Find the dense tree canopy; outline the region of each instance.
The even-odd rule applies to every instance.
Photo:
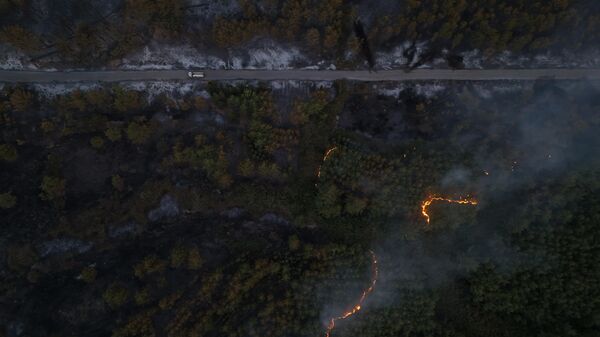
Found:
[[[340,82],[328,87],[309,87],[292,99],[264,85],[209,83],[184,94],[147,98],[143,92],[117,86],[72,91],[52,97],[37,95],[31,88],[7,86],[0,91],[2,189],[0,195],[2,268],[6,271],[1,287],[7,299],[0,309],[0,331],[11,331],[17,323],[30,336],[79,335],[146,336],[322,336],[329,319],[354,306],[373,277],[370,249],[378,256],[379,279],[357,314],[337,322],[331,336],[432,336],[459,337],[500,336],[593,336],[599,327],[599,162],[594,156],[598,146],[597,89],[582,82],[521,84],[514,89],[484,95],[479,84],[462,84],[432,95],[419,94],[419,87],[407,85],[397,96],[382,95],[379,86]],[[422,218],[422,200],[434,193],[463,198],[466,192],[480,201],[477,205],[430,204],[431,223]]]
[[[90,0],[81,1],[65,0],[44,5],[38,2],[4,0],[0,2],[0,42],[7,43],[38,61],[50,61],[57,56],[61,63],[89,66],[107,65],[152,44],[187,44],[222,55],[236,49],[244,50],[264,39],[299,48],[315,62],[326,59],[340,67],[361,66],[366,59],[370,67],[375,66],[375,52],[389,51],[406,43],[413,45],[404,53],[410,60],[416,43],[424,43],[427,49],[419,62],[429,62],[436,56],[446,55],[450,66],[460,66],[460,60],[451,58],[462,52],[479,49],[488,57],[507,51],[522,55],[536,55],[567,50],[573,53],[588,50],[598,44],[598,31],[600,27],[599,4],[589,0],[524,1],[520,0],[411,0],[398,3],[385,1],[313,0],[237,0],[203,3],[192,3],[180,0],[122,0],[101,5]]]

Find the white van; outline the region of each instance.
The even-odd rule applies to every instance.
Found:
[[[188,77],[191,78],[203,78],[205,77],[205,73],[202,71],[189,71],[188,73]]]

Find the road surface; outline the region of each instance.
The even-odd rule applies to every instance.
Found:
[[[543,79],[572,80],[581,79],[600,80],[600,68],[598,69],[480,69],[458,70],[434,69],[419,69],[408,72],[401,70],[381,70],[376,72],[343,70],[205,70],[205,79],[188,79],[187,70],[151,70],[129,71],[124,70],[102,71],[47,72],[41,71],[0,71],[0,82],[19,83],[84,82],[160,81],[183,80],[189,81],[210,80],[257,80],[261,81],[282,80],[321,81],[345,80],[364,81],[402,81],[435,80],[478,81],[511,80],[532,80]]]

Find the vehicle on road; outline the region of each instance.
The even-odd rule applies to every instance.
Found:
[[[188,73],[188,77],[191,78],[203,78],[205,77],[205,73],[202,71],[189,71]]]

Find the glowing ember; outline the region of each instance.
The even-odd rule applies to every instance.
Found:
[[[336,321],[345,319],[355,314],[361,310],[363,303],[367,297],[373,290],[378,278],[378,273],[377,258],[373,251],[370,251],[371,256],[372,260],[372,277],[370,285],[367,289],[364,290],[360,298],[354,306],[349,310],[345,312],[341,315],[330,319],[326,329],[325,337],[330,337],[330,335],[335,326]]]
[[[327,151],[324,156],[322,162],[323,163],[328,159],[332,152],[336,150],[337,148],[338,147],[334,147],[328,150]],[[321,170],[322,164],[321,164],[318,169],[317,177],[320,178],[321,174]]]
[[[478,204],[478,201],[474,199],[464,198],[466,199],[460,198],[462,199],[452,199],[434,196],[431,196],[424,200],[421,206],[422,214],[425,218],[428,224],[430,223],[430,216],[427,212],[427,208],[430,206],[432,202],[437,201],[441,201],[451,203],[461,204],[476,205]]]

